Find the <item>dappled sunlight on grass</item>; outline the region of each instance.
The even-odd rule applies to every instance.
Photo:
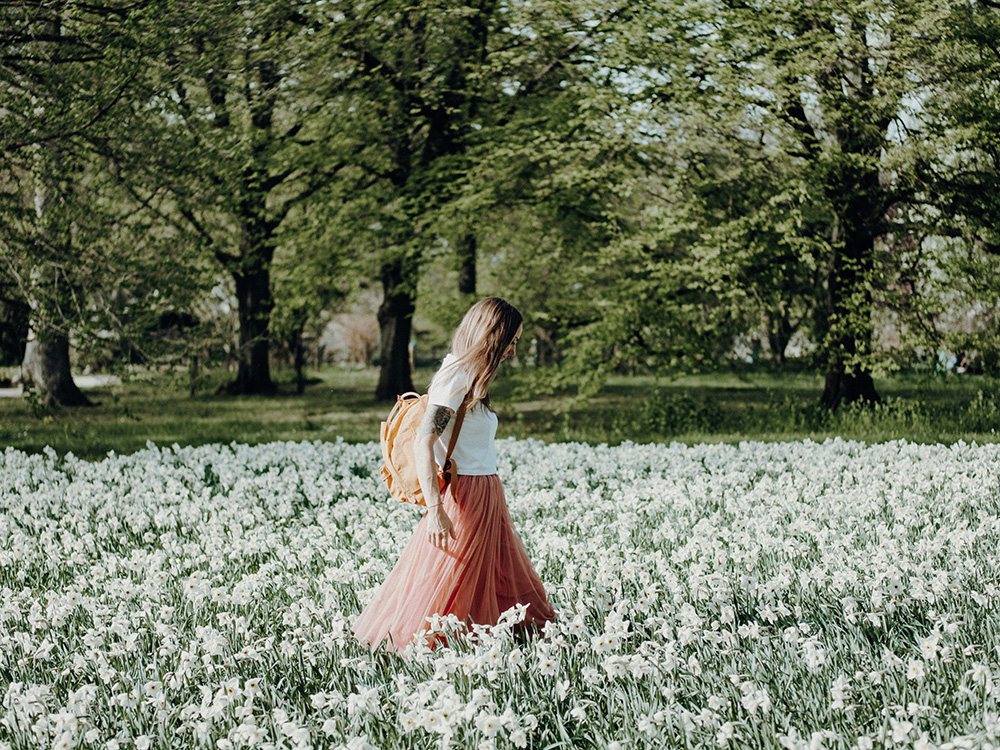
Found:
[[[850,407],[832,415],[818,405],[823,378],[805,373],[739,372],[693,375],[672,380],[650,376],[613,376],[597,394],[583,399],[569,388],[553,394],[531,371],[504,371],[492,389],[500,420],[498,436],[598,443],[676,441],[685,443],[766,440],[822,439],[837,435],[871,442],[904,439],[918,442],[995,441],[1000,424],[1000,402],[995,381],[981,377],[901,377],[877,382],[885,403],[874,409]],[[0,398],[0,443],[36,453],[46,446],[86,458],[134,452],[147,444],[263,443],[278,440],[331,440],[340,437],[353,443],[374,440],[390,405],[373,399],[378,373],[375,369],[328,368],[311,374],[304,393],[298,395],[291,372],[277,373],[277,395],[234,397],[207,392],[191,397],[182,382],[161,377],[87,390],[95,407],[46,411],[21,398]],[[417,390],[424,390],[434,370],[422,367],[414,378]]]

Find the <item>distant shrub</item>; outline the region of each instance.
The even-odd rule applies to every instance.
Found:
[[[634,435],[651,434],[668,436],[692,432],[715,431],[722,425],[723,413],[716,400],[710,397],[696,399],[686,394],[673,392],[662,389],[656,389],[651,396],[635,406],[622,412],[616,416],[612,424],[612,432],[618,435]]]
[[[820,404],[818,399],[785,394],[767,403],[748,404],[721,400],[717,395],[703,392],[685,393],[662,388],[655,390],[641,402],[621,407],[608,417],[608,439],[642,442],[680,437],[745,436],[749,439],[826,434],[871,441],[904,439],[934,442],[942,435],[961,433],[991,433],[1000,430],[1000,398],[980,391],[975,398],[964,404],[938,403],[931,405],[919,398],[888,397],[877,403],[854,402],[832,411]],[[589,424],[592,432],[597,424]],[[587,439],[595,439],[588,432]]]
[[[979,390],[976,396],[958,416],[958,421],[962,430],[973,432],[993,432],[1000,428],[1000,404],[996,395],[987,395],[983,390]]]

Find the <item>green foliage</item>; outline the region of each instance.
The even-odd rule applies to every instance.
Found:
[[[1000,11],[991,3],[950,2],[937,6],[935,22],[923,29],[923,50],[939,76],[935,88],[937,95],[925,102],[927,127],[936,135],[935,151],[924,156],[922,176],[939,197],[940,212],[932,216],[937,229],[972,240],[975,246],[996,254],[1000,245],[1000,236],[996,222],[999,208],[1000,167],[998,149],[1000,142],[1000,94],[995,85],[1000,66],[996,51],[1000,42]]]
[[[207,290],[186,245],[173,235],[157,214],[155,201],[137,196],[121,178],[128,170],[130,139],[136,128],[150,123],[135,119],[130,108],[142,91],[137,81],[148,62],[146,40],[156,22],[147,6],[119,3],[92,5],[54,1],[29,5],[13,5],[2,10],[8,24],[0,35],[0,154],[0,286],[15,305],[30,309],[31,326],[38,337],[71,336],[82,363],[125,373],[130,363],[171,360],[183,346],[160,327],[161,315],[188,308]]]
[[[612,425],[612,434],[619,435],[648,433],[658,435],[673,435],[691,432],[704,432],[721,425],[722,413],[718,404],[713,398],[702,399],[664,389],[655,389],[639,405],[630,411],[616,417]]]
[[[4,9],[0,43],[0,285],[32,305],[36,328],[72,334],[88,363],[221,361],[239,336],[238,359],[251,350],[265,369],[271,339],[291,352],[354,289],[382,279],[388,296],[418,297],[423,351],[439,347],[473,295],[454,291],[459,248],[476,247],[480,294],[502,293],[527,314],[523,359],[547,369],[533,387],[595,394],[615,372],[653,372],[665,377],[711,370],[732,356],[734,339],[762,333],[778,363],[796,331],[820,348],[816,360],[832,371],[884,373],[935,360],[942,347],[964,355],[990,373],[1000,350],[997,200],[999,14],[991,4],[897,0],[888,3],[688,2],[609,7],[588,0],[496,3],[260,2],[248,5],[223,0],[91,5],[50,1]],[[667,399],[668,411],[636,416],[651,425],[709,422],[711,415]],[[204,324],[177,336],[157,331],[162,313],[192,311]],[[235,313],[208,298],[226,273]]]
[[[855,402],[832,412],[813,400],[773,391],[761,402],[740,404],[710,391],[682,392],[666,388],[652,391],[644,401],[623,410],[612,419],[609,432],[616,439],[636,440],[636,434],[659,440],[677,438],[688,440],[695,436],[732,435],[750,439],[772,435],[791,439],[795,436],[837,435],[845,438],[872,441],[899,439],[936,442],[943,436],[970,434],[993,436],[1000,427],[1000,400],[979,390],[970,400],[963,399],[959,404],[916,398],[888,397],[878,404]]]
[[[78,147],[120,116],[132,81],[142,68],[144,50],[140,42],[142,24],[155,9],[142,4],[113,0],[99,4],[81,3],[64,0],[42,0],[31,3],[9,3],[0,8],[0,119],[0,152],[6,157],[0,164],[0,185],[9,186],[8,181],[25,171],[24,157],[55,142],[72,142]]]

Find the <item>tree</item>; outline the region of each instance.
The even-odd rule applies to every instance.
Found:
[[[546,97],[543,89],[522,118],[534,124],[535,141],[510,136],[497,151],[515,179],[492,179],[496,185],[525,186],[522,202],[541,219],[541,227],[518,220],[542,234],[504,273],[522,282],[517,286],[539,292],[531,304],[538,362],[559,359],[565,376],[592,390],[614,368],[651,368],[659,372],[675,371],[718,359],[731,344],[739,305],[747,296],[735,284],[738,270],[730,258],[738,243],[719,226],[742,214],[742,171],[751,148],[736,138],[735,103],[727,96],[715,107],[697,105],[683,87],[694,86],[685,54],[691,43],[672,39],[665,29],[679,22],[673,8],[657,4],[637,13],[618,13],[594,19],[597,31],[578,49],[582,58],[552,82],[562,93]],[[703,22],[687,17],[693,34]]]
[[[8,266],[15,269],[29,303],[31,322],[21,369],[21,383],[26,392],[32,389],[41,390],[45,404],[69,406],[89,405],[89,401],[72,380],[70,358],[70,324],[61,307],[66,304],[77,308],[69,314],[76,319],[84,317],[78,303],[81,290],[72,272],[66,268],[77,246],[79,205],[76,201],[79,186],[78,165],[72,159],[62,160],[60,150],[52,143],[37,149],[29,191],[35,204],[21,212],[20,242],[14,241],[16,246],[29,249],[16,264],[8,252]],[[64,173],[56,178],[56,162]]]
[[[483,0],[458,6],[445,2],[427,4],[363,3],[345,11],[340,47],[359,73],[354,79],[359,98],[379,116],[369,131],[371,146],[365,168],[379,178],[372,189],[381,208],[371,216],[371,243],[380,255],[378,272],[385,293],[379,316],[382,342],[381,371],[376,396],[385,399],[412,388],[408,357],[419,267],[428,249],[444,239],[456,254],[460,295],[476,293],[477,257],[488,252],[483,239],[517,188],[531,189],[531,184],[516,174],[518,169],[532,171],[531,162],[579,153],[574,144],[555,145],[560,138],[574,138],[572,129],[556,119],[546,103],[577,98],[563,87],[575,85],[585,68],[598,69],[593,57],[600,38],[611,33],[621,10],[608,11],[585,3],[573,8],[552,4],[504,3]],[[525,193],[514,200],[532,202],[541,198]],[[551,165],[533,171],[552,175]]]
[[[362,3],[345,10],[338,46],[345,63],[354,67],[350,86],[376,117],[367,123],[370,148],[356,162],[377,180],[372,189],[382,207],[370,223],[371,243],[379,257],[377,273],[383,288],[383,301],[378,312],[381,335],[380,375],[375,397],[386,400],[413,389],[409,358],[418,269],[425,247],[435,240],[435,214],[455,177],[463,156],[464,140],[474,123],[488,28],[496,5],[489,0],[463,7],[441,2],[417,6],[403,3]],[[474,263],[474,238],[463,237]]]
[[[922,285],[913,285],[912,295],[923,312],[920,343],[934,355],[943,346],[970,357],[969,366],[994,374],[1000,373],[1000,310],[996,309],[1000,293],[1000,164],[1000,95],[995,84],[1000,77],[1000,6],[990,0],[936,3],[910,44],[923,60],[922,75],[929,82],[928,93],[921,101],[920,123],[931,134],[930,145],[917,155],[922,200],[929,206],[924,213],[924,235],[933,237],[934,257],[924,260],[934,271]]]
[[[683,319],[700,307],[703,321],[717,329],[733,319],[735,301],[745,292],[762,286],[746,282],[764,266],[795,291],[815,288],[814,269],[821,270],[825,299],[816,316],[826,380],[822,401],[829,407],[860,399],[878,400],[871,373],[880,360],[872,345],[873,308],[883,288],[879,278],[891,255],[890,236],[904,236],[912,214],[900,208],[916,198],[912,153],[922,133],[907,129],[911,99],[925,89],[909,40],[918,32],[927,4],[902,0],[875,8],[839,0],[808,2],[721,2],[681,4],[649,21],[657,32],[631,36],[636,83],[650,109],[648,129],[662,136],[663,148],[648,147],[673,172],[664,180],[673,187],[660,203],[662,229],[649,225],[644,243],[651,251],[631,255],[634,261],[651,260],[662,287],[678,289],[679,297],[663,301]],[[781,310],[780,299],[761,300],[765,306]],[[731,180],[733,171],[750,171],[751,181],[743,175]],[[679,238],[682,248],[662,255]],[[704,293],[697,302],[689,298],[698,288]],[[758,179],[768,167],[770,181]]]
[[[93,315],[82,315],[85,288],[79,283],[80,271],[105,283],[116,283],[112,276],[80,264],[81,244],[93,238],[90,208],[81,197],[95,192],[83,179],[95,177],[86,138],[111,122],[138,67],[132,17],[142,13],[142,5],[111,2],[84,5],[56,0],[39,0],[0,7],[0,118],[0,152],[3,156],[0,177],[0,257],[6,274],[17,282],[21,308],[30,310],[30,329],[22,369],[22,383],[43,391],[46,402],[67,405],[88,403],[70,376],[70,332],[94,333]]]
[[[22,383],[26,389],[42,392],[45,403],[63,405],[86,404],[86,398],[73,383],[71,375],[71,344],[75,355],[124,374],[133,363],[157,364],[183,356],[184,345],[160,325],[160,317],[173,311],[189,309],[194,299],[206,290],[197,266],[148,206],[134,203],[109,164],[85,143],[69,140],[50,144],[36,152],[32,170],[10,194],[0,247],[0,262],[16,283],[17,295],[29,311],[30,329],[22,367]]]
[[[927,86],[919,77],[920,64],[909,41],[920,29],[928,4],[899,0],[878,8],[833,0],[816,4],[726,5],[731,71],[740,78],[768,129],[780,133],[781,141],[773,145],[798,160],[807,183],[820,189],[830,218],[826,278],[825,333],[821,346],[827,372],[822,402],[830,407],[860,399],[879,400],[872,378],[872,310],[881,288],[875,272],[882,266],[883,239],[892,234],[905,235],[907,214],[901,207],[915,198],[914,166],[908,157],[923,134],[910,126],[909,102]]]
[[[934,151],[921,154],[925,184],[938,198],[937,228],[944,234],[964,237],[988,252],[1000,254],[1000,230],[996,219],[1000,205],[1000,123],[997,118],[1000,108],[1000,95],[995,84],[1000,73],[1000,6],[987,0],[968,3],[951,2],[938,5],[937,11],[923,27],[918,49],[926,55],[924,70],[933,83],[933,94],[924,103],[925,120],[935,136]]]
[[[330,20],[325,9],[310,3],[264,2],[250,6],[230,0],[179,2],[169,5],[160,22],[159,37],[151,40],[155,55],[146,74],[147,98],[135,102],[147,124],[131,156],[129,186],[140,200],[170,196],[162,212],[177,227],[196,236],[199,245],[233,280],[238,308],[239,342],[237,375],[227,387],[229,393],[270,393],[275,390],[270,371],[271,338],[270,321],[275,302],[271,276],[272,264],[288,219],[337,178],[343,164],[341,149],[361,149],[361,144],[345,143],[342,124],[350,118],[347,105],[339,106],[338,92],[343,86],[341,71],[330,65]]]
[[[286,221],[283,241],[274,258],[274,289],[276,302],[271,325],[275,341],[286,349],[295,370],[297,391],[301,395],[305,389],[305,374],[307,335],[310,331],[314,339],[319,339],[329,318],[328,312],[348,296],[347,273],[351,265],[343,252],[324,252],[322,248],[337,247],[344,241],[337,218],[328,215],[321,204],[305,206]]]

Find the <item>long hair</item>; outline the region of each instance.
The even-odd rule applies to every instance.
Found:
[[[474,304],[467,312],[452,336],[451,352],[457,359],[457,364],[472,373],[470,391],[465,400],[466,409],[481,402],[486,408],[490,408],[488,388],[496,376],[503,355],[512,343],[523,320],[523,315],[512,305],[499,297],[487,297]]]

